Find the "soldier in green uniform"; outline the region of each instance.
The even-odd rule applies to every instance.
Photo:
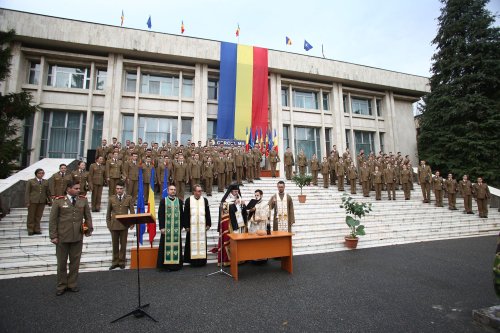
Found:
[[[108,203],[106,219],[107,226],[111,234],[112,240],[112,264],[109,269],[112,270],[116,268],[124,269],[126,264],[126,251],[128,232],[128,228],[115,219],[117,215],[135,214],[133,198],[131,196],[124,193],[125,184],[121,180],[116,183],[115,188],[114,195],[110,196]],[[132,229],[133,225],[129,228]]]
[[[432,185],[436,201],[435,206],[439,207],[443,207],[443,202],[442,204],[443,196],[443,188],[444,186],[443,179],[440,175],[440,171],[435,171],[435,175],[432,179]]]
[[[297,159],[297,163],[299,168],[299,174],[302,176],[306,175],[305,174],[308,162],[303,150],[301,149],[299,152]]]
[[[181,200],[184,200],[185,190],[185,186],[189,181],[189,169],[184,159],[184,155],[180,154],[177,162],[173,162],[173,174],[174,172],[173,178],[177,190],[178,196]]]
[[[207,196],[212,196],[213,181],[214,175],[216,172],[214,168],[214,162],[213,164],[212,159],[209,155],[205,164],[204,162],[204,164],[202,174],[202,178],[204,179],[205,183],[205,189]]]
[[[287,180],[291,180],[292,174],[292,169],[295,163],[294,162],[294,157],[290,147],[287,147],[285,154],[284,152],[284,157],[285,175]]]
[[[250,149],[249,151],[245,153],[246,174],[248,184],[249,183],[253,183],[254,178],[255,164],[255,160],[253,154],[253,153]]]
[[[78,292],[78,273],[82,251],[83,239],[83,235],[90,236],[93,230],[90,210],[86,197],[78,196],[80,189],[80,184],[71,181],[67,184],[66,195],[57,197],[54,201],[50,214],[49,225],[49,232],[51,242],[56,245],[57,268],[57,288],[56,295],[59,296],[65,293],[65,291]],[[68,257],[69,259],[69,275],[67,269]]]
[[[393,164],[389,162],[386,167],[383,171],[383,176],[384,182],[386,186],[389,200],[396,200],[395,195],[395,189],[396,177],[395,170],[392,165]],[[391,191],[392,193],[392,199],[391,196]]]
[[[119,159],[118,152],[116,151],[112,154],[111,158],[106,161],[106,178],[108,183],[109,189],[109,195],[111,196],[115,194],[116,185],[123,175],[123,162]]]
[[[72,179],[73,182],[77,182],[80,183],[80,191],[79,195],[87,196],[86,195],[89,187],[88,182],[88,176],[89,174],[87,170],[86,172],[86,163],[82,161],[81,160],[78,164],[78,168],[71,173]]]
[[[472,207],[472,193],[473,189],[472,184],[469,180],[467,175],[463,175],[463,179],[459,182],[459,191],[464,201],[464,213],[469,214],[473,214]]]
[[[481,218],[488,218],[488,200],[490,197],[490,192],[487,184],[483,182],[483,177],[477,177],[477,183],[473,185],[473,195],[476,200],[478,208],[479,216]]]
[[[105,183],[105,165],[103,164],[104,160],[103,156],[99,156],[96,162],[91,165],[89,169],[89,188],[92,193],[91,202],[92,207],[92,211],[99,212],[100,210],[102,194],[103,187]]]
[[[409,170],[407,165],[403,163],[401,174],[401,178],[400,178],[404,194],[405,200],[410,200],[411,190],[412,175],[412,171]]]
[[[360,169],[360,175],[359,175],[362,187],[363,195],[365,197],[369,197],[370,185],[371,173],[367,162],[363,162],[363,164]]]
[[[343,158],[340,157],[335,167],[336,169],[335,173],[336,173],[338,180],[338,190],[340,191],[344,191],[344,180],[345,174],[344,163]]]
[[[67,170],[67,164],[59,164],[59,172],[53,175],[49,180],[49,188],[52,198],[64,195],[68,182],[72,181],[72,176]]]
[[[226,164],[224,157],[224,153],[221,151],[219,154],[218,158],[215,159],[214,163],[215,167],[215,171],[217,175],[218,192],[224,192],[226,175],[225,176]]]
[[[271,150],[269,153],[270,171],[271,176],[272,178],[276,178],[276,173],[277,163],[281,161],[280,160],[278,154],[279,153],[274,150]]]
[[[329,157],[328,158],[330,174],[330,185],[335,185],[337,177],[335,171],[335,166],[338,161],[339,157],[339,154],[336,148],[336,145],[334,145]]]
[[[317,158],[316,154],[313,154],[310,163],[310,168],[312,175],[312,181],[313,185],[317,186],[318,184],[318,174],[320,170],[320,163],[318,159]]]
[[[51,202],[50,195],[49,185],[48,181],[42,178],[45,174],[44,170],[39,168],[35,170],[35,178],[31,179],[26,182],[25,199],[25,204],[28,209],[27,226],[28,235],[31,236],[35,234],[41,234],[40,222],[44,212],[45,205]]]
[[[423,202],[426,203],[430,203],[430,185],[432,178],[432,172],[430,166],[426,165],[426,161],[422,159],[421,164],[418,168],[418,183],[421,187],[423,196]]]
[[[323,186],[324,188],[328,188],[329,186],[329,178],[330,168],[330,164],[326,156],[324,158],[323,156],[323,161],[321,164],[320,169],[321,167],[321,172],[323,179]]]
[[[381,200],[381,195],[383,180],[382,172],[379,171],[379,167],[377,166],[376,165],[373,174],[372,172],[371,178],[373,179],[373,183],[375,188],[376,198],[376,200]]]
[[[202,163],[200,160],[199,154],[194,152],[194,156],[191,160],[189,164],[190,174],[190,179],[191,191],[192,193],[195,184],[199,184],[201,179],[202,173]]]
[[[452,173],[449,173],[447,178],[444,183],[445,183],[445,190],[448,196],[448,202],[449,210],[457,210],[456,205],[456,194],[458,191],[458,184],[456,180],[453,177]]]
[[[349,181],[351,194],[356,194],[356,180],[358,177],[358,175],[356,167],[352,161],[351,163],[347,170],[347,174]]]

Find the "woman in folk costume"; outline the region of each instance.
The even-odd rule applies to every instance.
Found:
[[[269,203],[263,200],[263,194],[262,190],[258,189],[255,192],[255,199],[250,200],[250,201],[246,207],[246,209],[248,212],[248,233],[255,233],[259,230],[266,231],[267,224],[269,220]]]
[[[273,231],[284,231],[291,232],[292,224],[295,223],[293,203],[291,196],[285,193],[285,184],[282,180],[277,183],[278,192],[272,196],[269,202],[269,207],[270,213],[273,212]]]
[[[221,201],[219,209],[219,220],[218,229],[219,235],[218,246],[212,250],[212,253],[218,253],[217,255],[218,265],[229,266],[230,264],[230,251],[229,244],[230,242],[229,235],[239,229],[244,230],[246,227],[246,211],[244,203],[241,199],[241,194],[237,184],[231,184],[228,188]]]

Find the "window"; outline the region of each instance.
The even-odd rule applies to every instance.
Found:
[[[216,128],[217,124],[217,121],[215,120],[207,120],[207,138],[208,140],[217,138]]]
[[[145,142],[161,142],[164,140],[168,142],[174,142],[177,138],[177,118],[146,117],[139,117],[139,121],[138,136],[143,138]],[[132,120],[132,124],[131,129],[133,126],[133,117],[129,116]]]
[[[290,147],[289,130],[289,125],[283,125],[283,151],[286,151],[286,148],[289,147]]]
[[[343,107],[344,113],[349,113],[347,106],[348,104],[348,97],[347,95],[343,95]]]
[[[97,69],[96,72],[96,79],[95,90],[104,90],[106,83],[107,71],[102,69]]]
[[[91,148],[95,148],[100,146],[102,141],[103,116],[103,114],[101,113],[93,113],[93,121],[91,143]]]
[[[126,142],[126,140],[128,140],[133,141],[134,123],[134,116],[124,115],[122,118],[122,142]]]
[[[289,105],[289,89],[287,88],[283,88],[281,89],[282,107],[288,107]]]
[[[182,97],[188,98],[192,98],[193,96],[193,90],[194,82],[193,78],[185,77],[183,77],[182,80]]]
[[[356,150],[356,154],[357,156],[362,148],[367,155],[370,152],[375,151],[374,142],[374,133],[372,132],[360,131],[354,131]]]
[[[382,113],[382,100],[380,99],[376,99],[376,104],[377,116],[380,117],[381,117]]]
[[[354,114],[367,115],[372,115],[372,113],[371,100],[367,99],[351,98],[352,113]]]
[[[326,155],[323,156],[329,156],[332,147],[331,146],[331,133],[332,129],[330,128],[325,128],[325,135],[326,151]]]
[[[181,140],[180,142],[185,145],[186,145],[187,141],[192,139],[192,119],[182,119],[181,126]]]
[[[384,133],[380,132],[379,135],[380,147],[380,151],[384,152],[385,147],[384,142]]]
[[[90,69],[85,67],[66,67],[55,65],[50,65],[48,72],[47,85],[55,87],[66,88],[70,88],[89,89],[90,77]]]
[[[208,82],[208,99],[211,100],[218,100],[218,85],[219,83],[218,79],[209,79]]]
[[[163,76],[147,74],[141,74],[141,93],[146,94],[165,96],[178,96],[179,92],[179,78],[174,76]]]
[[[40,153],[40,159],[47,157],[52,158],[71,158],[78,159],[82,158],[83,154],[86,124],[86,112],[49,111],[44,111],[42,133],[42,143]]]
[[[128,92],[134,92],[136,91],[137,75],[138,74],[134,73],[127,72],[126,74],[125,91]]]
[[[302,149],[309,160],[313,154],[320,156],[320,141],[319,128],[309,127],[295,127],[295,156],[297,156],[299,151]]]
[[[329,110],[329,94],[323,92],[322,96],[323,104],[323,110]]]
[[[295,107],[299,108],[312,109],[318,109],[318,97],[316,92],[307,92],[303,91],[293,90],[294,106]]]
[[[21,161],[21,165],[22,167],[26,167],[30,165],[30,157],[33,143],[32,142],[33,129],[34,119],[34,115],[32,114],[25,119],[24,124],[24,128],[23,143],[24,151],[22,155]]]
[[[40,64],[38,61],[30,61],[29,64],[28,83],[30,84],[37,85],[39,84],[40,74],[41,65]]]
[[[346,148],[348,149],[352,148],[350,146],[350,130],[348,129],[345,130],[346,142]]]

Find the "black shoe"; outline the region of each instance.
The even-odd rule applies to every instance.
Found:
[[[67,291],[77,293],[75,292],[79,292],[79,288],[77,287],[73,287],[75,288],[67,288]]]
[[[37,231],[35,232],[34,233],[34,234],[39,235],[43,234],[42,233],[41,231]]]
[[[125,269],[125,265],[123,264],[121,265],[119,265],[120,270],[121,269]]]
[[[28,232],[28,236],[33,236],[34,234],[34,232]]]
[[[475,214],[471,211],[469,212],[466,213],[468,214]]]
[[[62,290],[57,290],[56,292],[56,296],[60,296],[64,294],[66,290],[64,289]]]
[[[119,267],[119,265],[113,265],[109,267],[109,270],[114,270],[114,269]]]

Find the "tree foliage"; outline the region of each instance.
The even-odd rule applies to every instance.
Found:
[[[430,84],[431,92],[425,96],[420,120],[419,157],[426,160],[433,168],[442,172],[451,172],[459,176],[467,173],[474,179],[478,176],[483,176],[486,181],[496,186],[500,186],[500,160],[499,156],[500,132],[500,29],[494,26],[494,17],[486,8],[487,0],[440,0],[443,4],[439,18],[439,31],[432,42],[437,48],[432,60]]]
[[[6,178],[18,167],[17,162],[23,150],[22,144],[19,135],[21,133],[20,123],[25,119],[31,115],[37,110],[37,106],[32,105],[32,95],[28,92],[23,91],[19,93],[10,93],[0,97],[0,178]],[[10,70],[11,50],[9,45],[16,33],[12,30],[7,32],[0,31],[0,81],[4,81],[10,74]]]

